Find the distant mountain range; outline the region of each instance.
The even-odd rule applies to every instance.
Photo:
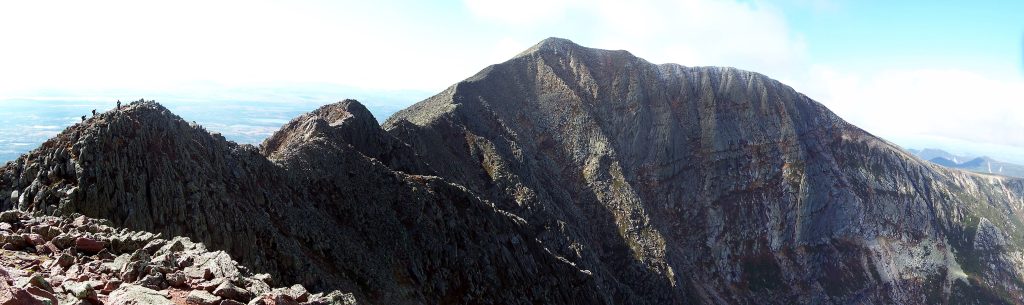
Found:
[[[915,149],[909,149],[910,152],[923,159],[939,165],[976,172],[994,174],[1017,177],[1024,177],[1024,166],[1012,163],[999,161],[986,156],[977,157],[966,155],[955,155],[940,149],[928,148],[919,150]]]

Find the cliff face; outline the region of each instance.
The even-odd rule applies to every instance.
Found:
[[[177,117],[155,102],[138,102],[76,124],[32,152],[0,168],[0,208],[59,215],[79,213],[133,229],[186,237],[227,253],[256,272],[266,272],[285,282],[300,282],[315,291],[341,290],[372,304],[1024,304],[1024,180],[962,172],[931,165],[843,121],[821,105],[789,87],[759,74],[734,69],[651,64],[624,51],[592,50],[562,39],[548,39],[506,62],[492,66],[441,93],[394,115],[381,127],[362,105],[350,100],[328,105],[293,120],[259,146],[237,145]]]
[[[524,217],[554,252],[593,272],[598,284],[613,292],[616,303],[818,303],[894,303],[911,304],[960,303],[968,301],[1022,303],[1021,213],[1023,188],[1021,180],[951,171],[925,163],[896,147],[845,122],[818,103],[763,75],[729,68],[653,65],[626,52],[585,48],[563,39],[548,39],[505,63],[492,66],[439,94],[394,115],[383,125],[390,133],[410,144],[433,171],[493,201],[497,206]]]
[[[403,165],[402,145],[377,140],[390,138],[376,125],[352,124],[374,119],[354,101],[345,101],[300,117],[272,137],[264,147],[265,157],[256,147],[235,144],[182,120],[154,102],[137,102],[116,111],[100,114],[81,124],[74,125],[38,149],[0,168],[0,190],[4,207],[53,214],[78,213],[111,220],[114,225],[177,236],[186,236],[229,254],[257,272],[267,272],[287,283],[300,282],[317,291],[340,290],[353,292],[359,301],[384,304],[425,303],[542,303],[602,304],[590,275],[548,252],[518,217],[498,210],[459,187],[436,177],[412,176],[391,170],[369,156],[389,156],[389,164]],[[344,128],[367,128],[347,132]]]

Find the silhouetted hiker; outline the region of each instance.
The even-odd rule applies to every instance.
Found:
[[[95,116],[96,114],[96,109],[93,109],[92,111],[92,115]]]
[[[83,122],[86,120],[86,116],[85,115],[81,116],[82,123]]]
[[[119,100],[117,100],[117,109],[120,110],[121,108],[121,101]]]

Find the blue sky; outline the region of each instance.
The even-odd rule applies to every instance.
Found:
[[[0,6],[0,110],[6,101],[135,99],[142,96],[161,101],[211,102],[254,101],[304,105],[325,103],[346,98],[359,98],[381,115],[425,98],[493,63],[503,61],[550,35],[567,38],[586,46],[626,50],[655,63],[672,62],[690,66],[722,65],[757,71],[783,81],[820,102],[858,126],[907,147],[933,146],[967,154],[987,154],[1024,163],[1024,1],[874,1],[812,0],[748,1],[724,0],[530,0],[508,1],[468,0],[430,1],[58,1],[5,1]]]
[[[1024,1],[978,1],[969,3],[961,1],[836,1],[833,7],[816,10],[788,9],[786,14],[794,30],[803,33],[809,42],[808,51],[812,61],[831,62],[845,69],[875,70],[895,67],[912,68],[930,68],[942,65],[983,71],[1004,77],[1020,76],[1021,70],[1021,49],[1024,32]]]

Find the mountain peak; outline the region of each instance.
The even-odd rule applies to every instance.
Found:
[[[356,100],[352,99],[346,99],[341,101],[323,106],[306,115],[299,117],[315,117],[326,120],[330,126],[337,126],[342,124],[350,118],[356,117],[361,122],[366,121],[373,122],[377,121],[366,107]]]
[[[548,48],[562,48],[571,47],[576,48],[583,47],[568,39],[557,37],[550,37],[541,41],[533,47]]]
[[[559,53],[582,49],[590,49],[579,45],[568,39],[555,37],[549,37],[532,46],[519,54],[516,57],[542,52],[550,52]]]
[[[260,147],[261,154],[272,160],[290,167],[305,168],[312,170],[319,169],[319,165],[308,160],[327,157],[323,161],[346,153],[351,150],[370,158],[378,159],[396,170],[421,173],[429,173],[425,165],[418,161],[412,149],[383,130],[369,110],[354,98],[345,100],[323,106],[311,112],[295,118],[265,140]]]

